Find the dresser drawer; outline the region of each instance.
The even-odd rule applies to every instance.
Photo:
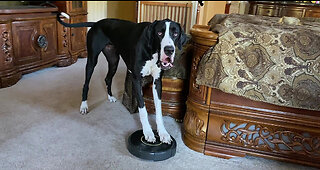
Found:
[[[312,9],[306,10],[305,17],[309,17],[320,18],[320,7],[319,10]]]
[[[305,10],[304,8],[294,7],[285,7],[283,8],[282,8],[280,16],[286,16],[300,18],[304,17]]]
[[[258,5],[256,13],[256,15],[269,16],[278,16],[279,14],[279,8],[277,6],[271,5]]]

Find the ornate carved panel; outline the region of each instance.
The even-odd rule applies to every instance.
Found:
[[[13,58],[14,56],[13,51],[12,40],[10,23],[4,23],[0,24],[0,70],[12,69],[13,65]],[[2,84],[4,84],[3,81]],[[1,76],[1,71],[0,74]],[[1,86],[1,81],[0,84]]]
[[[293,131],[289,129],[281,128],[269,127],[253,123],[244,122],[238,123],[234,123],[230,121],[225,121],[221,126],[220,130],[222,135],[221,140],[225,141],[225,142],[244,146],[245,147],[271,151],[274,152],[288,154],[294,154],[307,155],[316,158],[316,157],[320,158],[320,136],[316,136],[309,134],[311,133]]]
[[[68,41],[67,34],[68,32],[66,27],[63,27],[62,32],[62,36],[63,38],[62,43],[63,47],[68,47]]]
[[[10,36],[10,31],[8,30],[3,30],[1,34],[2,44],[1,48],[4,55],[4,65],[6,65],[12,63],[12,48]]]
[[[205,125],[203,120],[198,117],[196,112],[192,110],[188,109],[187,111],[183,123],[184,121],[184,128],[189,134],[198,138],[198,139],[202,139],[205,140],[205,133],[202,129],[204,125]]]

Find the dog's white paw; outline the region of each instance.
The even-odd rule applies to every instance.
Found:
[[[158,134],[160,138],[160,140],[163,144],[164,143],[170,144],[172,140],[171,137],[166,130],[160,130],[159,129]]]
[[[83,114],[83,115],[88,113],[88,108],[87,101],[82,101],[80,108],[80,113]]]
[[[116,102],[117,100],[115,97],[108,95],[108,100],[111,102]]]
[[[145,140],[151,143],[157,142],[156,141],[156,139],[154,134],[152,130],[143,130],[143,135],[144,133]]]

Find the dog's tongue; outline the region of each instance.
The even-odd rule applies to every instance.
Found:
[[[170,57],[167,57],[164,62],[166,63],[170,63],[171,61]]]

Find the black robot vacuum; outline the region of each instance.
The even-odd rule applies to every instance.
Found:
[[[145,160],[156,161],[162,161],[174,156],[176,152],[176,145],[177,145],[175,140],[171,135],[172,141],[170,144],[162,143],[160,139],[155,130],[153,130],[154,133],[156,138],[156,142],[154,143],[147,142],[144,137],[143,132],[142,130],[138,130],[131,134],[128,138],[127,148],[129,152],[133,155],[137,157]]]

